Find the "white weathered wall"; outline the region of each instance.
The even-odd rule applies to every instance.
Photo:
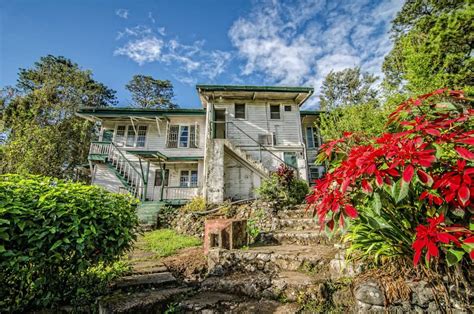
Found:
[[[225,199],[239,200],[248,199],[255,197],[255,193],[254,191],[256,187],[260,186],[260,177],[256,174],[243,165],[235,159],[226,154],[225,153],[224,160],[224,166],[225,170],[224,175],[224,195]]]

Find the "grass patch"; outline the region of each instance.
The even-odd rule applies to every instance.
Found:
[[[145,250],[150,251],[156,253],[158,257],[164,257],[169,256],[175,253],[179,250],[184,248],[193,247],[201,245],[201,242],[198,238],[189,236],[181,235],[170,229],[159,229],[151,232],[147,232],[143,235],[144,247]]]

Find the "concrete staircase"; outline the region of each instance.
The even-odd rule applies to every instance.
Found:
[[[139,222],[143,230],[144,229],[152,229],[156,227],[157,222],[159,213],[162,208],[168,204],[166,202],[154,201],[147,201],[141,203],[137,208],[137,215],[139,219]]]
[[[252,158],[249,154],[237,147],[227,139],[224,142],[224,147],[226,152],[231,154],[235,158],[236,158],[245,164],[250,168],[255,171],[264,178],[268,178],[270,175],[270,170],[268,169],[261,163]]]
[[[257,238],[257,243],[248,249],[232,250],[211,250],[209,254],[209,270],[212,275],[202,283],[201,288],[206,291],[215,291],[223,293],[232,293],[257,299],[280,300],[291,303],[300,302],[307,300],[325,300],[330,297],[327,291],[327,284],[333,277],[333,262],[340,254],[340,250],[333,244],[335,239],[330,239],[324,234],[320,232],[319,227],[303,210],[293,211],[288,210],[279,212],[275,230],[263,233]]]

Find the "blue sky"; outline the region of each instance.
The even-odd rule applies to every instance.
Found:
[[[317,95],[324,76],[330,71],[356,66],[380,76],[383,57],[392,46],[388,33],[390,22],[402,5],[402,0],[302,0],[298,1],[242,0],[175,0],[171,1],[119,0],[16,0],[12,1],[0,1],[0,87],[15,84],[18,68],[29,67],[42,56],[49,54],[65,56],[78,63],[82,68],[91,70],[97,80],[116,90],[120,106],[130,105],[130,97],[124,86],[134,74],[145,74],[161,79],[170,79],[175,86],[176,102],[184,108],[200,106],[194,84],[292,85],[314,86]],[[313,97],[306,106],[310,108],[317,106],[317,96]]]

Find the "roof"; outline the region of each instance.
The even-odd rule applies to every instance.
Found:
[[[306,93],[313,93],[315,88],[309,87],[301,87],[279,86],[263,86],[241,85],[196,85],[196,89],[204,91],[248,91],[263,92],[261,91],[270,92],[285,92]]]
[[[262,86],[240,85],[195,85],[202,103],[205,108],[208,103],[234,103],[240,101],[244,102],[249,101],[262,102],[277,102],[294,103],[300,106],[313,94],[314,90],[312,87],[301,87],[279,86]]]
[[[108,117],[148,117],[171,116],[182,116],[189,115],[193,116],[200,115],[205,115],[206,111],[203,109],[184,109],[180,108],[174,109],[165,109],[143,108],[117,107],[102,107],[98,108],[94,107],[80,107],[76,113],[78,116],[85,117],[95,117],[99,118]]]
[[[300,110],[300,115],[303,116],[318,116],[322,113],[324,113],[324,111],[318,110]]]

